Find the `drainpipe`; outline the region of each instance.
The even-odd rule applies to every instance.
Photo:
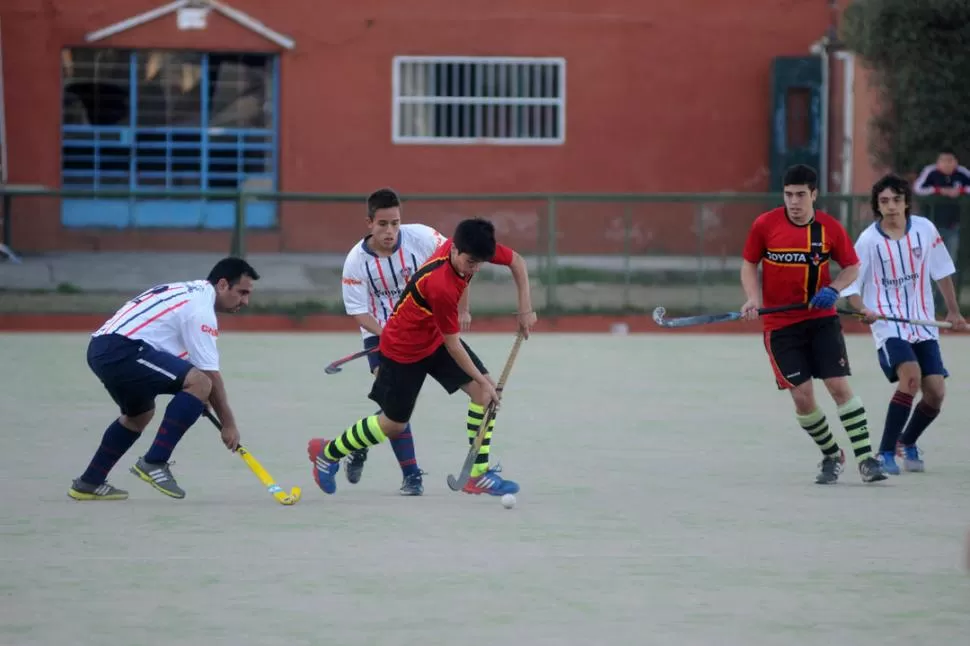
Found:
[[[830,111],[829,107],[830,87],[829,56],[826,39],[824,38],[812,44],[810,50],[812,54],[820,56],[822,65],[821,74],[822,81],[821,85],[820,144],[819,194],[824,195],[828,192],[829,176],[829,119]]]
[[[853,194],[854,120],[854,83],[855,57],[853,53],[844,50],[836,53],[836,58],[842,62],[843,68],[843,134],[842,157],[842,194],[846,196]],[[843,200],[841,217],[844,226],[847,226],[850,215],[850,205],[848,200]]]

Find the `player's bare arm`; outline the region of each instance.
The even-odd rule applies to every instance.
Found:
[[[485,407],[493,402],[498,403],[498,397],[495,387],[487,377],[479,371],[463,346],[459,334],[448,334],[443,336],[446,349],[459,366],[475,383],[481,389],[481,397],[484,401],[476,402]]]
[[[938,287],[946,305],[947,310],[945,319],[953,324],[955,329],[967,329],[968,325],[961,312],[952,278],[952,276],[946,276],[936,281]]]
[[[458,312],[459,322],[461,331],[469,331],[471,323],[470,305],[469,298],[470,286],[463,291],[459,301]]]
[[[519,327],[525,338],[529,338],[529,334],[537,321],[537,317],[534,311],[531,299],[531,290],[527,265],[523,257],[517,252],[513,252],[513,260],[509,266],[517,289],[518,309],[517,319]]]
[[[740,279],[746,300],[740,309],[745,320],[755,320],[759,316],[757,311],[761,306],[761,289],[758,272],[758,267],[763,257],[767,247],[762,227],[762,218],[758,217],[750,228],[742,252],[742,266],[740,272]]]
[[[221,422],[223,427],[221,433],[223,442],[228,449],[235,451],[239,444],[240,436],[232,410],[228,403],[228,398],[224,382],[219,371],[203,371],[211,381],[211,390],[209,394],[209,402],[217,417]]]
[[[856,263],[854,264],[843,268],[830,285],[835,290],[840,292],[849,287],[858,278],[860,269],[860,263]]]
[[[862,315],[862,319],[865,323],[870,324],[876,321],[878,317],[878,314],[867,308],[864,303],[862,296],[859,294],[852,294],[847,297],[847,301],[850,307],[857,312]]]
[[[745,319],[749,320],[753,320],[757,319],[758,315],[757,311],[760,306],[760,288],[758,272],[758,264],[750,262],[747,260],[742,260],[741,274],[740,272],[742,288],[745,294],[746,301],[742,306],[741,311]]]
[[[380,336],[382,332],[382,327],[375,317],[369,313],[353,315],[352,318],[356,321],[358,325],[376,336]]]

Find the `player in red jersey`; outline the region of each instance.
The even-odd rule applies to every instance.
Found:
[[[450,394],[462,389],[471,398],[466,422],[470,440],[474,438],[489,403],[498,401],[495,385],[481,361],[460,337],[459,302],[470,281],[484,262],[510,267],[518,293],[518,325],[526,339],[537,319],[532,307],[527,268],[523,258],[511,249],[495,242],[493,225],[489,221],[476,218],[459,222],[452,239],[444,243],[409,280],[380,336],[380,364],[369,397],[381,407],[380,413],[359,420],[334,440],[315,438],[308,443],[308,454],[314,465],[314,479],[325,493],[335,493],[340,460],[352,452],[375,445],[402,432],[406,428],[426,377],[430,375]],[[465,493],[500,495],[519,492],[519,485],[498,475],[499,467],[489,468],[490,441],[494,425],[494,416],[488,428],[469,481],[464,489]]]
[[[823,455],[816,483],[831,484],[837,482],[844,456],[814,395],[812,378],[821,379],[838,407],[837,411],[848,436],[864,483],[887,479],[871,450],[866,412],[861,399],[853,394],[847,377],[851,374],[841,324],[834,306],[841,291],[853,283],[859,273],[859,261],[848,233],[836,219],[814,207],[817,194],[817,173],[807,165],[797,165],[788,169],[784,178],[784,206],[761,214],[752,225],[743,252],[741,280],[747,299],[741,310],[749,321],[758,318],[758,308],[802,303],[808,307],[763,316],[764,343],[779,389],[788,389],[793,399],[797,421],[816,443]],[[842,269],[833,281],[830,270],[830,259],[834,259]],[[762,265],[763,280],[759,294],[758,263]]]

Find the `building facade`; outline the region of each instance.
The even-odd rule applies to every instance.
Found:
[[[331,0],[229,0],[225,2],[142,0],[6,0],[0,9],[8,182],[70,189],[145,192],[136,198],[18,198],[11,214],[16,247],[22,251],[81,249],[226,249],[237,204],[230,198],[200,199],[200,191],[271,191],[361,194],[387,184],[404,193],[629,192],[767,191],[795,147],[811,159],[840,158],[842,146],[825,135],[817,81],[788,92],[776,60],[804,61],[830,23],[829,3],[774,0],[751,7],[722,0],[667,2],[620,0],[493,2],[472,7],[445,1],[351,3]],[[254,202],[245,207],[250,249],[300,251],[341,249],[361,233],[359,204],[327,209],[319,204]],[[584,240],[583,226],[596,231],[607,228],[589,214],[578,216],[568,237]],[[684,221],[668,217],[651,236],[680,235]],[[175,202],[158,193],[176,191],[185,197]]]

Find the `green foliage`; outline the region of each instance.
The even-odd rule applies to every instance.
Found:
[[[952,147],[964,163],[970,160],[970,0],[855,0],[844,12],[842,38],[850,49],[864,58],[878,92],[880,103],[870,125],[872,129],[872,155],[879,162],[901,173],[912,172],[935,160],[941,148]]]

